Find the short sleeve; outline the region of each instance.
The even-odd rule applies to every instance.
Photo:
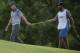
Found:
[[[10,15],[12,19],[12,11],[10,14]]]
[[[11,10],[10,17],[13,18],[14,16],[14,15],[12,11]]]
[[[24,15],[20,10],[18,12],[20,17],[21,16],[22,17]]]
[[[67,10],[66,13],[67,13],[67,17],[71,17],[72,16],[69,10]]]
[[[58,12],[55,17],[56,18],[58,18]]]

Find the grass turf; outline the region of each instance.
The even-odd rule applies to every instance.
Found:
[[[65,49],[56,48],[46,47],[33,45],[21,44],[13,42],[6,41],[2,40],[0,40],[0,53],[80,53],[80,51],[77,51]]]

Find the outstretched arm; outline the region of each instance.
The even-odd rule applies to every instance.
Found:
[[[73,17],[71,16],[70,18],[72,27],[76,26],[75,25],[75,23]]]
[[[31,24],[24,15],[19,9],[19,14],[22,20],[26,22],[25,23],[28,25],[32,25]]]
[[[10,19],[7,26],[6,25],[5,31],[7,31],[11,23],[11,17]]]
[[[27,19],[25,16],[21,16],[21,17],[25,22],[27,25],[31,25],[31,24]]]
[[[48,22],[52,22],[57,20],[57,16],[56,15],[53,19],[47,20],[45,21]]]
[[[50,19],[43,22],[36,23],[32,24],[34,25],[47,22],[51,22],[56,21],[58,17],[56,16],[52,19]]]

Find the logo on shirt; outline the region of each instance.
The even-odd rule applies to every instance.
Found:
[[[60,16],[60,18],[63,18],[63,16]]]

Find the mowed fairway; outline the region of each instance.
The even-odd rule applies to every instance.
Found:
[[[0,53],[80,53],[80,51],[69,50],[65,49],[61,49],[48,47],[39,46],[31,45],[21,44],[13,42],[6,41],[0,40]]]

